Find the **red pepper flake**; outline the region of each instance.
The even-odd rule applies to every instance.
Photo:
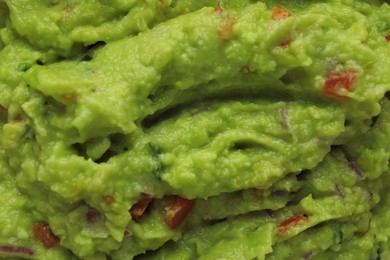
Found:
[[[220,5],[220,0],[217,4],[217,5],[214,10],[215,10],[216,13],[221,14],[223,11]]]
[[[308,219],[308,215],[306,214],[301,215],[293,216],[284,221],[280,224],[279,224],[277,228],[278,230],[279,235],[283,235],[287,230],[293,226],[294,226],[300,222],[305,220]]]
[[[46,222],[37,222],[33,224],[32,228],[36,236],[40,241],[45,248],[51,248],[57,245],[60,241],[60,240],[52,231],[48,223]]]
[[[390,35],[388,35],[384,37],[386,38],[387,42],[390,42]]]
[[[194,200],[190,200],[177,196],[174,202],[168,207],[165,215],[165,219],[168,226],[172,229],[176,229],[183,221],[189,213],[191,210],[193,206],[195,201]]]
[[[292,14],[283,8],[279,6],[274,6],[273,9],[272,19],[275,20],[280,20],[285,19],[290,16],[292,15]]]
[[[340,71],[342,72],[337,72],[328,74],[325,81],[325,84],[322,90],[325,95],[332,97],[342,99],[346,99],[347,97],[343,94],[345,93],[340,93],[340,90],[346,90],[347,92],[351,92],[353,83],[357,75],[357,73],[353,71]]]
[[[149,196],[145,197],[142,197],[137,203],[133,205],[129,211],[132,217],[132,219],[137,221],[144,213],[149,204],[152,200],[153,199]]]
[[[34,253],[34,251],[28,248],[23,247],[7,246],[0,246],[0,253],[8,254],[12,254],[25,255],[32,256]]]
[[[218,35],[221,39],[226,40],[230,38],[231,37],[233,25],[237,22],[236,21],[234,18],[226,18],[222,27],[222,28],[219,29],[218,34]]]

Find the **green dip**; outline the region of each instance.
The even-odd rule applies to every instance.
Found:
[[[390,259],[390,121],[390,70],[390,5],[383,1],[337,0],[322,1],[188,0],[0,0],[0,257],[11,259],[235,259]]]

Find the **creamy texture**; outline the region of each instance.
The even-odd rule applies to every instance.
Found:
[[[390,5],[377,1],[220,1],[130,1],[84,1],[0,0],[0,192],[0,256],[39,259],[217,259],[387,259],[390,255],[390,199],[386,192],[389,186],[390,130],[390,104],[386,95],[390,88],[390,43]]]

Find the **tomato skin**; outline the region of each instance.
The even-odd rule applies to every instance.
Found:
[[[304,214],[302,215],[293,216],[287,219],[278,225],[277,229],[279,234],[282,235],[291,227],[296,225],[296,224],[300,222],[308,219],[308,215]]]
[[[49,249],[55,247],[60,241],[60,240],[52,231],[48,223],[43,221],[41,221],[33,224],[32,228],[36,236],[40,241],[45,248]]]
[[[279,6],[274,6],[273,9],[272,19],[275,20],[280,20],[285,19],[290,16],[292,15],[292,14],[283,8]]]
[[[387,42],[390,42],[390,35],[388,35],[384,37],[386,38]]]
[[[336,98],[342,99],[346,99],[347,97],[341,93],[339,93],[339,90],[343,89],[347,91],[347,92],[351,92],[352,91],[353,83],[357,75],[357,73],[353,71],[340,71],[342,72],[337,72],[328,74],[326,78],[325,83],[322,90],[325,95]]]
[[[195,200],[190,200],[177,196],[175,200],[173,202],[167,209],[165,216],[165,220],[167,225],[172,229],[176,229],[184,220],[191,210],[194,205]]]

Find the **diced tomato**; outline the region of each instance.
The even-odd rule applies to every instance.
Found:
[[[235,24],[236,20],[232,18],[226,18],[222,27],[218,32],[219,37],[222,39],[226,40],[230,38],[231,37],[233,25]]]
[[[353,83],[357,75],[357,73],[353,71],[343,71],[341,72],[331,73],[327,75],[323,89],[323,92],[325,95],[337,98],[345,99],[347,97],[342,93],[340,93],[340,90],[344,89],[348,92],[351,92]]]
[[[152,199],[149,195],[148,197],[144,197],[140,199],[137,203],[133,205],[129,211],[131,215],[133,220],[138,220],[144,213],[149,204],[152,200]]]
[[[170,205],[166,212],[165,219],[168,226],[172,229],[176,229],[183,221],[187,216],[191,210],[194,204],[194,200],[190,200],[177,196],[173,203]]]
[[[386,38],[387,42],[390,42],[390,35],[388,35],[384,38]]]
[[[279,6],[274,6],[273,10],[272,19],[275,20],[279,20],[284,19],[292,15],[292,14],[283,8]]]
[[[277,228],[280,235],[284,234],[290,227],[294,226],[298,223],[307,219],[308,219],[308,216],[305,214],[301,215],[293,216],[287,219],[280,224],[279,224]]]
[[[32,228],[37,238],[39,239],[43,246],[49,249],[57,245],[60,241],[60,240],[52,231],[48,223],[46,222],[37,222],[33,224]]]
[[[217,4],[217,6],[215,8],[215,12],[221,14],[223,11],[220,5],[220,0]]]
[[[226,15],[221,15],[223,12],[223,11],[220,5],[220,0],[217,4],[217,5],[214,10],[215,12],[221,16],[223,24],[221,26],[218,31],[218,35],[220,38],[225,40],[230,38],[232,31],[233,26],[236,22],[237,21],[233,18],[231,18]]]

